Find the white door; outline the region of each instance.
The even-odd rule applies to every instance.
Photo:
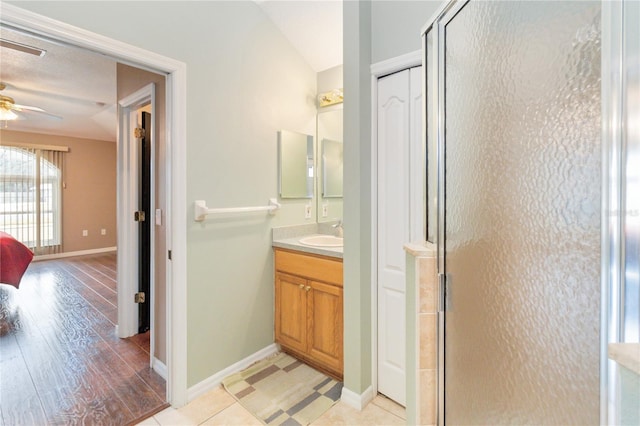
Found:
[[[420,205],[422,200],[413,200],[417,195],[411,184],[416,184],[415,179],[411,179],[411,163],[425,166],[421,157],[416,161],[415,156],[423,151],[412,147],[420,147],[421,121],[421,86],[420,81],[421,71],[419,67],[396,73],[378,80],[377,128],[378,156],[377,232],[378,236],[377,248],[378,308],[378,391],[404,406],[406,398],[405,365],[406,361],[405,256],[403,246],[415,236],[420,219],[412,218],[411,205]]]

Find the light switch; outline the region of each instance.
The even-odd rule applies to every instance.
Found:
[[[311,218],[311,214],[312,208],[310,204],[306,204],[308,205],[305,205],[305,217],[306,219],[310,219]]]
[[[328,204],[323,204],[322,207],[322,217],[328,217]]]
[[[163,225],[162,224],[162,210],[160,209],[156,209],[155,212],[155,224],[159,226]]]

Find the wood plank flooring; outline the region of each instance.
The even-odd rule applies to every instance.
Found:
[[[116,253],[105,254],[36,262],[31,264],[23,278],[19,289],[6,285],[0,285],[0,425],[54,425],[61,424],[120,425],[133,424],[167,407],[164,380],[149,367],[149,333],[119,340],[114,331],[117,320]]]

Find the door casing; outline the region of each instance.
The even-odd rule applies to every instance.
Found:
[[[134,221],[133,214],[139,209],[140,189],[139,179],[140,169],[140,160],[137,140],[134,136],[134,129],[140,125],[138,118],[138,109],[146,105],[151,104],[151,129],[155,129],[155,86],[152,82],[118,102],[118,115],[119,119],[118,134],[118,206],[117,210],[118,236],[118,319],[117,334],[121,339],[138,334],[138,306],[134,301],[133,295],[138,291],[139,263],[130,261],[139,258],[139,242],[138,231],[139,223]],[[151,330],[155,329],[155,311],[154,307],[155,289],[155,264],[156,260],[155,245],[155,232],[150,232],[150,290],[149,301],[151,312]],[[155,204],[155,157],[156,147],[155,132],[151,131],[150,192],[150,204],[153,211]],[[154,333],[151,332],[151,361],[153,361]]]
[[[187,247],[185,230],[187,226],[186,191],[186,113],[187,109],[186,96],[186,64],[170,58],[34,13],[10,4],[3,4],[0,23],[8,27],[28,32],[55,41],[91,50],[114,58],[119,61],[166,74],[167,108],[166,132],[167,136],[167,151],[170,155],[166,157],[168,200],[166,216],[167,230],[167,247],[172,253],[172,260],[166,259],[167,269],[166,283],[167,287],[167,401],[176,408],[187,404],[187,313],[186,306],[187,296],[186,285],[172,285],[187,282],[186,255]]]

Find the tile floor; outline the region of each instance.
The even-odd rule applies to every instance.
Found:
[[[260,426],[262,423],[241,406],[235,399],[220,386],[179,409],[171,407],[138,424],[146,426],[232,425]],[[406,425],[405,409],[382,395],[379,395],[361,411],[356,410],[339,401],[319,418],[310,425],[316,426],[335,425],[347,425],[351,426],[364,425]]]

